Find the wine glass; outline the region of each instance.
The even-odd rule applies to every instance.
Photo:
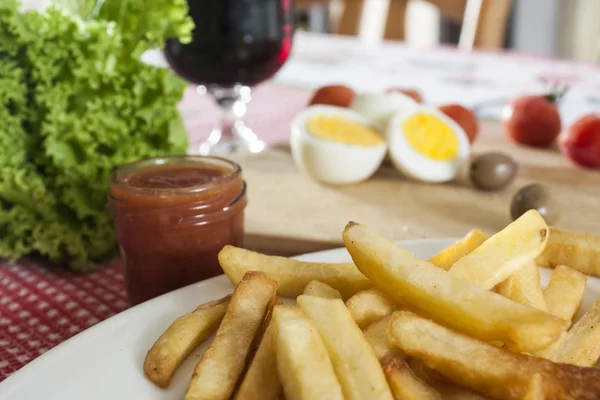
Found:
[[[190,43],[184,44],[175,39],[169,39],[165,46],[165,56],[172,69],[184,79],[199,86],[199,91],[202,95],[207,92],[213,96],[221,111],[220,124],[212,130],[207,140],[199,146],[198,153],[205,155],[210,154],[224,154],[243,151],[260,152],[265,148],[265,144],[257,136],[243,121],[247,106],[251,99],[251,87],[273,76],[286,61],[290,53],[293,31],[293,0],[188,0],[189,12],[196,26]]]

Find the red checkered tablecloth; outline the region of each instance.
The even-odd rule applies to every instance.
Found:
[[[129,305],[125,294],[120,262],[116,259],[98,267],[89,274],[81,275],[48,265],[42,261],[23,260],[18,263],[0,265],[0,381],[51,348],[87,328],[127,308]]]

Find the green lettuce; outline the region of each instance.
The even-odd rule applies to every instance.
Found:
[[[110,213],[107,204],[107,192],[111,173],[117,166],[140,158],[186,152],[187,138],[177,107],[186,85],[168,70],[149,66],[139,61],[143,51],[161,47],[167,37],[189,38],[193,26],[188,17],[185,1],[106,0],[95,19],[87,20],[60,7],[52,7],[42,12],[18,13],[18,0],[1,0],[0,5],[0,256],[14,260],[34,252],[76,270],[86,270],[114,252],[116,246]]]

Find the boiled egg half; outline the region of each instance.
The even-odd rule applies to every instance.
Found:
[[[387,147],[383,134],[377,130],[364,118],[350,109],[325,105],[315,105],[307,108],[296,116],[292,122],[290,143],[293,158],[298,168],[305,172],[314,179],[328,184],[348,184],[360,182],[370,177],[380,166],[386,153]]]
[[[468,138],[463,129],[451,119],[437,109],[425,106],[420,106],[415,109],[400,111],[394,114],[389,121],[386,137],[389,147],[389,155],[395,167],[407,176],[418,180],[430,182],[445,182],[453,179],[458,174],[468,161],[470,152],[470,146]]]
[[[386,130],[390,119],[395,112],[414,110],[420,105],[414,99],[400,92],[390,92],[388,93],[369,93],[357,95],[350,105],[350,108],[361,115],[376,127],[384,131]]]

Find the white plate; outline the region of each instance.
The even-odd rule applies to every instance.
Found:
[[[35,399],[54,400],[93,400],[142,399],[147,400],[183,398],[186,386],[196,363],[206,348],[206,344],[193,353],[177,372],[168,390],[160,390],[144,378],[142,366],[145,355],[155,340],[175,318],[194,309],[199,304],[222,297],[233,290],[225,276],[219,276],[172,292],[127,310],[87,330],[49,351],[20,370],[0,384],[0,399],[23,400]],[[427,258],[452,243],[452,238],[400,242],[403,246],[422,258]],[[342,262],[351,260],[344,248],[298,256],[302,260],[328,262]],[[582,309],[586,311],[600,294],[600,279],[589,278]],[[541,269],[542,283],[546,284],[550,276],[550,270]]]

